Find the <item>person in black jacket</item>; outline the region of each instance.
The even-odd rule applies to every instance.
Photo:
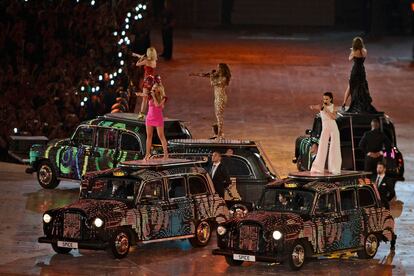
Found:
[[[396,196],[395,189],[395,181],[394,181],[390,178],[386,176],[386,167],[384,163],[382,162],[378,162],[377,167],[377,175],[373,180],[379,192],[381,200],[382,203],[385,208],[390,209],[390,201]],[[391,250],[395,250],[395,247],[397,236],[395,233],[392,233],[392,239],[390,243],[391,247],[390,248]]]
[[[394,190],[395,183],[392,179],[386,176],[386,168],[384,163],[382,162],[378,162],[377,165],[376,172],[377,170],[377,175],[373,180],[373,181],[377,187],[380,195],[382,204],[385,208],[390,209],[390,202],[395,196],[395,188]]]
[[[221,155],[218,151],[212,153],[212,165],[209,170],[216,192],[223,198],[224,198],[224,193],[225,189],[229,186],[231,182],[228,171],[224,164],[223,164]]]
[[[391,142],[388,138],[379,128],[380,124],[378,119],[373,119],[371,122],[371,130],[364,133],[362,138],[359,144],[360,149],[364,152],[365,156],[365,160],[364,169],[366,171],[371,171],[376,176],[376,171],[377,163],[383,159],[383,151],[384,147],[388,152],[391,147]]]

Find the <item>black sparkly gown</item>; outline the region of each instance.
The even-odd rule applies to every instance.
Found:
[[[351,72],[349,83],[351,99],[351,103],[349,108],[346,112],[355,113],[377,113],[377,111],[372,104],[372,99],[369,92],[368,83],[366,79],[366,74],[364,65],[365,57],[354,57],[353,59],[354,63]]]

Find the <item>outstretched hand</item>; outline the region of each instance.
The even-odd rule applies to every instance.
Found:
[[[320,110],[321,109],[320,105],[311,105],[308,107],[312,110]]]

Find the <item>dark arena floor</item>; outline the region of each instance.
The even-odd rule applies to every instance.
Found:
[[[45,190],[38,185],[35,175],[24,174],[26,166],[9,163],[0,163],[0,242],[2,250],[0,261],[0,275],[7,275],[152,275],[272,275],[276,274],[301,275],[414,275],[413,251],[414,215],[414,148],[412,141],[414,134],[414,68],[409,64],[412,54],[413,40],[407,37],[384,37],[367,40],[368,57],[365,64],[371,94],[375,107],[389,115],[395,124],[398,146],[405,158],[405,182],[397,182],[396,189],[397,198],[404,203],[402,212],[396,219],[396,230],[398,237],[395,252],[389,252],[389,244],[381,244],[377,254],[373,260],[361,260],[352,255],[338,256],[310,261],[298,272],[291,272],[283,265],[263,263],[247,263],[240,267],[229,267],[222,256],[214,256],[210,253],[215,246],[215,235],[207,247],[199,249],[192,248],[188,241],[174,241],[143,245],[132,248],[127,258],[120,260],[114,259],[104,251],[74,250],[68,255],[56,255],[49,244],[38,244],[37,240],[42,234],[42,213],[46,210],[73,202],[78,196],[79,184],[74,182],[63,182],[55,190]],[[161,61],[158,65],[169,99],[164,115],[185,120],[195,138],[211,137],[211,125],[214,120],[212,89],[207,79],[190,77],[189,72],[209,72],[220,62],[228,63],[231,69],[232,77],[228,91],[228,105],[225,111],[225,136],[229,138],[256,140],[260,142],[279,174],[283,176],[296,169],[291,161],[294,154],[295,138],[312,126],[313,113],[307,106],[319,103],[323,91],[333,91],[336,104],[341,104],[352,64],[348,60],[350,42],[357,33],[321,33],[280,36],[269,33],[251,35],[248,31],[181,31],[175,35],[173,61]],[[154,37],[155,47],[161,48],[160,38]]]

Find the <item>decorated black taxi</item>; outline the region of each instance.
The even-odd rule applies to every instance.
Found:
[[[137,119],[137,115],[133,113],[115,113],[100,116],[95,119],[87,121],[79,125],[70,138],[66,139],[51,141],[46,145],[33,145],[30,151],[30,167],[25,171],[28,173],[36,172],[38,181],[43,188],[50,189],[57,187],[61,179],[79,180],[86,172],[103,170],[116,167],[120,163],[127,160],[135,160],[142,159],[145,154],[145,145],[146,137],[145,122]],[[165,118],[165,134],[167,139],[182,138],[191,138],[191,135],[187,127],[180,120]],[[158,137],[154,134],[154,144],[159,146],[160,142]]]
[[[255,211],[248,213],[244,218],[233,218],[223,223],[217,227],[217,238],[218,248],[212,252],[216,255],[223,255],[230,266],[240,265],[245,261],[254,262],[259,261],[285,263],[293,270],[299,270],[308,258],[344,252],[356,252],[359,258],[374,258],[381,241],[391,241],[391,247],[395,244],[396,236],[394,232],[394,220],[389,210],[382,206],[378,191],[375,185],[370,184],[367,173],[351,171],[344,171],[338,176],[302,172],[291,174],[288,178],[276,181],[266,187]]]
[[[198,247],[207,245],[211,237],[213,226],[217,223],[224,222],[229,216],[228,210],[223,199],[216,194],[211,179],[204,169],[199,166],[199,162],[181,159],[151,159],[147,161],[128,161],[120,164],[119,168],[89,173],[84,176],[82,181],[79,200],[65,207],[46,211],[43,216],[43,224],[44,236],[39,238],[39,243],[50,243],[57,253],[69,253],[73,248],[96,249],[110,249],[116,258],[122,258],[127,256],[130,246],[140,243],[149,243],[180,239],[188,239],[193,246]]]

